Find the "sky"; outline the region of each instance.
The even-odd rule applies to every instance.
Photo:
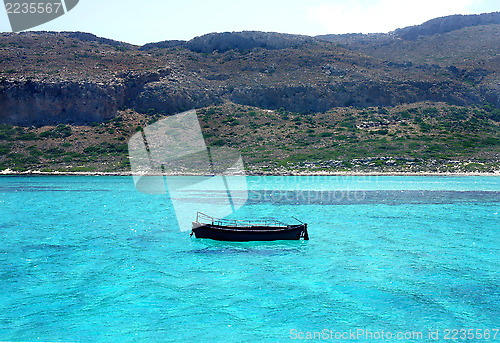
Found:
[[[147,43],[173,39],[186,40],[211,32],[219,32],[252,30],[311,35],[329,34],[389,32],[397,28],[420,24],[433,18],[455,14],[476,14],[488,12],[500,11],[500,0],[297,0],[255,0],[251,1],[221,0],[80,0],[77,6],[66,14],[50,22],[30,29],[36,31],[80,31],[93,33],[99,36],[139,45]],[[10,32],[11,28],[4,8],[0,8],[0,32]]]

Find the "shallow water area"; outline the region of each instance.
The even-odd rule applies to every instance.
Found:
[[[281,218],[289,221],[295,217],[308,223],[310,240],[236,243],[195,239],[179,228],[169,196],[142,194],[136,190],[131,177],[63,176],[0,176],[0,337],[0,341],[107,342],[213,342],[285,342],[298,340],[308,334],[323,333],[322,339],[351,331],[362,333],[355,341],[375,342],[374,333],[422,333],[412,341],[445,341],[446,330],[459,329],[490,330],[491,339],[500,326],[500,246],[499,242],[500,177],[382,176],[342,176],[248,177],[248,201],[231,218]],[[437,329],[438,340],[428,338]]]

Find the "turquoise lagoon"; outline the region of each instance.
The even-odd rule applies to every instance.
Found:
[[[310,241],[231,243],[190,238],[189,231],[180,230],[168,195],[145,195],[135,190],[131,177],[40,176],[36,177],[0,177],[0,341],[55,342],[280,342],[322,340],[341,342],[412,341],[450,341],[467,331],[470,342],[500,340],[500,305],[500,177],[372,176],[248,177],[248,201],[233,217],[259,217],[298,218],[308,222]],[[489,339],[479,338],[478,333],[488,334]]]

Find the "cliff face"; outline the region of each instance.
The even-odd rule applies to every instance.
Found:
[[[111,118],[116,114],[120,100],[120,89],[113,87],[88,82],[84,83],[67,82],[55,83],[49,83],[28,81],[22,82],[9,82],[3,81],[0,85],[0,120],[4,123],[21,125],[66,123],[70,122],[83,123],[101,122]]]
[[[351,106],[361,107],[394,105],[422,101],[443,101],[458,105],[482,104],[487,101],[500,108],[500,99],[498,46],[492,24],[474,32],[473,40],[488,49],[489,55],[479,50],[463,49],[472,33],[457,31],[418,40],[418,49],[408,42],[387,35],[369,36],[361,35],[321,37],[334,42],[327,42],[311,37],[273,33],[249,32],[211,34],[195,38],[189,42],[173,41],[154,43],[139,47],[82,33],[29,32],[18,34],[0,34],[0,122],[25,125],[38,125],[60,123],[88,123],[105,121],[116,115],[118,109],[127,107],[143,113],[159,113],[170,114],[194,108],[220,104],[228,100],[235,103],[270,109],[282,108],[295,112],[313,112],[326,111],[334,107]],[[433,55],[432,50],[422,51],[425,45],[441,56],[438,63],[423,59],[422,55]],[[337,46],[340,41],[345,47]]]
[[[383,84],[376,82],[364,81],[366,82],[347,82],[340,85],[331,85],[320,87],[315,87],[310,85],[304,86],[264,87],[260,86],[234,89],[227,97],[233,102],[263,108],[277,109],[282,108],[294,112],[323,112],[335,107],[348,107],[352,106],[360,108],[374,106],[394,106],[398,104],[425,101],[449,102],[458,105],[479,104],[483,97],[475,90],[462,85],[445,82],[436,84],[428,82],[391,83]]]
[[[1,81],[0,86],[0,122],[9,124],[22,125],[40,125],[64,123],[87,124],[109,120],[115,116],[119,108],[128,107],[134,108],[143,113],[149,112],[170,114],[194,108],[221,103],[220,98],[214,94],[198,87],[179,87],[177,83],[160,78],[161,73],[156,72],[117,78],[114,83],[110,84],[88,82],[71,82],[67,81],[46,83],[38,81]]]

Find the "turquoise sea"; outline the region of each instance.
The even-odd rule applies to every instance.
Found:
[[[142,194],[136,190],[131,177],[49,176],[0,177],[0,341],[33,342],[281,342],[323,340],[338,342],[385,342],[389,341],[438,342],[458,341],[479,342],[500,341],[500,177],[374,176],[248,177],[249,200],[234,216],[296,218],[308,222],[310,241],[231,243],[190,238],[189,231],[180,231],[168,196]]]

